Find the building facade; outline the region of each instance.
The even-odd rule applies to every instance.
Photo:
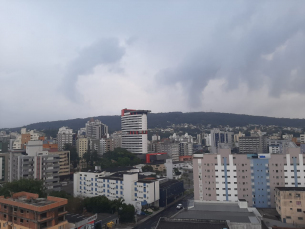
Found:
[[[245,154],[258,153],[267,153],[267,140],[265,136],[246,136],[244,137],[240,137],[239,140],[239,153]]]
[[[43,146],[42,141],[29,141],[27,145],[26,151],[27,155],[20,153],[16,153],[10,152],[9,160],[8,165],[8,181],[18,180],[23,178],[26,179],[37,179],[42,180],[47,191],[55,190],[56,191],[60,191],[59,175],[60,167],[60,156],[56,154],[48,153],[47,151],[43,151]]]
[[[84,137],[81,137],[77,139],[76,143],[76,147],[77,153],[80,158],[83,158],[83,155],[88,152],[89,147],[88,149],[89,143],[88,138]]]
[[[53,155],[51,154],[58,155],[59,157],[59,176],[66,176],[70,174],[70,151],[58,151],[56,152],[49,152],[49,155]]]
[[[235,202],[239,199],[245,199],[250,206],[261,208],[275,207],[274,195],[276,187],[305,187],[305,168],[303,163],[305,155],[300,153],[300,148],[288,148],[286,154],[231,154],[231,149],[219,149],[217,154],[194,154],[193,159],[194,185],[194,192],[195,200],[218,201],[231,201]]]
[[[0,153],[0,184],[2,183],[6,183],[8,180],[8,169],[9,157],[9,153]]]
[[[212,129],[210,134],[209,137],[210,138],[209,141],[211,147],[213,147],[218,148],[218,144],[221,143],[227,144],[228,146],[232,147],[232,145],[234,141],[234,134],[233,132],[229,132],[218,130],[220,129],[214,128],[216,129]]]
[[[282,222],[297,225],[305,225],[305,218],[304,214],[305,208],[305,188],[301,187],[279,187],[275,189],[275,200],[276,206],[275,206],[278,213],[280,214]]]
[[[91,120],[87,122],[85,127],[86,131],[86,136],[91,139],[95,140],[99,140],[99,139],[107,137],[108,133],[108,126],[104,124],[99,120],[96,119],[96,120],[91,119]]]
[[[193,155],[193,143],[189,142],[180,142],[179,145],[179,156],[189,156]]]
[[[25,192],[21,192],[13,194],[11,198],[0,197],[0,222],[1,228],[8,229],[18,228],[19,229],[47,228],[54,229],[63,229],[67,228],[68,223],[65,218],[66,213],[68,212],[64,209],[68,202],[67,199],[60,198],[49,196],[46,198],[38,198],[38,194],[29,193]]]
[[[121,112],[121,119],[122,141],[122,148],[124,148],[133,153],[147,154],[147,114],[151,111],[145,110],[137,110],[123,109]]]
[[[65,143],[66,144],[73,144],[73,130],[67,127],[61,127],[58,132],[57,136],[58,150],[60,151],[64,150]]]
[[[81,172],[77,173],[74,173],[74,196],[91,197],[105,195],[108,199],[112,200],[120,198],[124,199],[125,203],[129,204],[133,204],[137,210],[141,210],[141,206],[146,205],[158,205],[159,197],[159,181],[152,177],[148,177],[141,175],[137,172],[122,172],[114,173],[110,175],[104,172],[97,173],[95,172]]]

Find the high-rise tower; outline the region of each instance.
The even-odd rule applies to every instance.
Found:
[[[141,110],[123,109],[121,112],[121,119],[122,141],[122,148],[124,148],[133,153],[139,153],[146,154],[147,152],[147,114],[152,111],[146,110]]]

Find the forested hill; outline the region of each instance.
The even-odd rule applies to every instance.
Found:
[[[196,125],[197,124],[201,124],[205,125],[210,124],[214,126],[222,125],[237,126],[244,126],[248,124],[276,125],[281,126],[285,126],[305,128],[305,119],[298,119],[278,118],[259,116],[255,116],[235,114],[226,113],[206,112],[193,112],[189,113],[175,112],[171,112],[169,113],[150,113],[148,116],[148,128],[161,127],[166,127],[172,124],[176,124],[187,123]],[[75,130],[85,126],[85,124],[91,117],[83,119],[76,119],[57,121],[44,122],[36,123],[24,126],[29,129],[44,130],[53,130],[58,129],[63,126],[67,126]],[[109,131],[112,132],[116,130],[120,130],[120,116],[100,116],[96,117],[92,117],[100,120],[104,123],[109,126]],[[19,130],[19,128],[14,128],[14,130]]]

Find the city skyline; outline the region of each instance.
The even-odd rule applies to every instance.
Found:
[[[305,84],[304,69],[305,1],[237,1],[233,2],[219,1],[140,2],[136,1],[121,2],[91,1],[87,3],[78,1],[54,2],[18,2],[4,1],[1,6],[2,10],[0,17],[0,79],[2,87],[0,101],[0,128],[15,127],[37,122],[89,117],[101,115],[118,115],[121,107],[131,107],[151,110],[155,113],[175,111],[208,111],[278,117],[305,118],[305,107],[300,105],[305,102],[304,88]]]

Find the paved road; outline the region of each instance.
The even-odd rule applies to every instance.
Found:
[[[155,228],[157,224],[160,217],[170,217],[176,213],[177,213],[178,210],[176,208],[177,204],[182,203],[184,207],[185,206],[187,205],[187,200],[193,198],[193,195],[190,195],[186,196],[181,200],[157,214],[151,218],[140,224],[134,227],[133,229],[150,229]]]

